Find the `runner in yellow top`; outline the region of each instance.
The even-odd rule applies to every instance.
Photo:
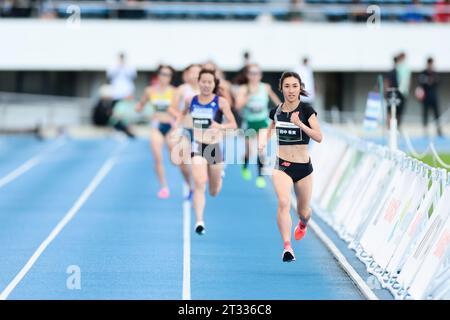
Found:
[[[150,139],[151,150],[155,161],[155,167],[160,183],[160,190],[157,194],[159,198],[164,199],[168,198],[170,194],[164,172],[164,169],[162,159],[162,149],[165,141],[170,149],[174,146],[170,144],[169,134],[168,134],[172,127],[173,117],[169,114],[168,109],[173,99],[175,90],[171,83],[174,74],[174,70],[172,67],[165,65],[160,65],[157,71],[158,75],[157,80],[155,84],[147,87],[141,100],[135,109],[139,112],[142,111],[146,103],[149,102],[152,106],[154,111],[152,115],[151,123],[152,125]]]

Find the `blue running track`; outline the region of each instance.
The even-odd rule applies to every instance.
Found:
[[[313,232],[309,232],[303,241],[294,243],[297,261],[288,265],[281,261],[282,243],[276,224],[276,198],[270,183],[265,190],[256,189],[253,182],[242,181],[239,165],[228,165],[222,191],[217,198],[207,197],[205,216],[207,232],[203,237],[193,233],[194,219],[192,210],[189,261],[183,261],[183,208],[182,179],[179,170],[170,164],[166,153],[165,158],[166,174],[170,185],[171,197],[167,200],[160,200],[155,196],[159,188],[147,139],[139,139],[125,143],[111,138],[82,140],[65,139],[60,146],[51,148],[57,141],[38,141],[31,138],[3,137],[0,141],[0,179],[37,154],[42,158],[36,165],[0,188],[0,293],[4,291],[47,237],[74,205],[103,165],[118,150],[115,164],[74,216],[48,245],[31,267],[9,293],[9,299],[182,299],[183,285],[183,262],[190,265],[191,299],[363,299],[360,291]],[[68,289],[68,266],[80,267],[81,289]]]

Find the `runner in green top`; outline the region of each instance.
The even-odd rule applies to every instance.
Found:
[[[250,154],[253,149],[254,139],[257,135],[260,129],[267,128],[269,123],[268,119],[269,115],[269,99],[273,101],[277,106],[280,102],[278,96],[274,93],[269,84],[261,82],[262,76],[262,72],[260,68],[257,64],[249,64],[246,68],[246,75],[247,83],[240,86],[236,99],[236,110],[242,110],[243,120],[243,126],[245,130],[245,151],[244,164],[242,170],[242,175],[245,180],[251,180],[252,176],[251,172],[248,168]],[[264,188],[266,184],[265,180],[261,173],[263,165],[262,159],[262,155],[257,154],[258,172],[258,176],[256,180],[256,186],[259,188]]]

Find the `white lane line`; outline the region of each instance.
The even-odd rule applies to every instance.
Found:
[[[38,164],[47,153],[53,151],[61,146],[65,143],[65,140],[59,140],[47,148],[37,154],[17,168],[5,176],[0,179],[0,188],[4,187],[11,182],[25,173]]]
[[[62,230],[72,219],[96,189],[109,172],[110,172],[117,160],[116,157],[119,149],[118,148],[111,157],[107,159],[90,183],[72,207],[66,214],[63,219],[59,222],[49,235],[40,245],[25,265],[15,277],[1,293],[0,296],[0,300],[6,300],[11,293],[19,283],[25,276],[52,241],[53,241]],[[122,145],[118,147],[124,146]]]
[[[183,186],[183,195],[185,200],[183,202],[183,275],[182,296],[182,300],[191,300],[191,271],[190,267],[191,265],[190,258],[191,254],[190,241],[191,212],[191,202],[188,200],[186,200],[189,193],[189,189],[186,183]]]
[[[356,271],[337,247],[334,243],[318,225],[311,219],[308,224],[308,225],[317,236],[334,256],[342,268],[349,276],[359,289],[366,299],[371,300],[379,300],[379,299],[370,288],[367,284]],[[297,205],[295,199],[295,194],[293,194],[293,201],[290,203],[295,212],[297,212]]]

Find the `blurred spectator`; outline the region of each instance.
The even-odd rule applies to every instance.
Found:
[[[296,22],[302,21],[303,19],[302,8],[303,10],[304,4],[304,0],[290,0],[290,4],[288,16],[288,20]]]
[[[369,15],[367,12],[367,6],[361,3],[361,0],[352,0],[353,5],[350,10],[351,10],[350,15],[350,21],[359,22],[367,22],[368,20]]]
[[[398,127],[400,128],[402,116],[404,111],[406,110],[406,105],[409,94],[410,89],[411,73],[410,69],[406,62],[406,54],[402,52],[399,54],[398,59],[397,67],[396,69],[397,73],[398,89],[400,93],[400,98],[401,102],[398,108]]]
[[[433,18],[434,22],[442,22],[440,23],[450,22],[450,0],[441,0],[435,4],[435,14]]]
[[[40,17],[43,19],[53,19],[57,18],[57,14],[56,9],[52,1],[47,0],[40,3]]]
[[[305,89],[308,93],[308,97],[306,97],[302,96],[301,100],[312,104],[314,103],[315,95],[315,84],[313,71],[309,64],[309,58],[307,57],[303,57],[302,62],[302,64],[295,70],[300,76],[305,86]]]
[[[201,3],[207,0],[186,1],[194,2],[187,12],[181,8],[186,5],[185,1],[179,1],[182,6],[179,10],[165,9],[165,4],[176,0],[163,0],[159,10],[148,10],[151,3],[161,1],[137,0],[98,0],[98,9],[90,8],[82,14],[87,17],[122,19],[144,19],[148,17],[163,19],[171,18],[192,19],[202,18],[237,19],[269,21],[282,19],[292,21],[339,21],[366,22],[371,13],[367,13],[367,6],[374,3],[382,4],[386,1],[338,0],[325,1],[282,0],[286,4],[281,12],[270,13],[271,10],[265,10],[258,9],[259,13],[242,15],[240,5],[232,6],[226,10],[231,9],[225,16],[223,12],[221,2],[240,3],[236,0],[221,0],[209,1],[213,4],[208,7],[208,14],[204,14],[205,8]],[[395,4],[399,9],[384,11],[393,19],[408,22],[422,22],[426,21],[445,22],[450,22],[450,0],[434,0],[421,3],[421,0],[411,0],[405,1],[395,0]],[[66,16],[60,11],[56,11],[52,6],[53,0],[0,0],[0,17],[29,17],[36,14],[36,8],[39,16],[45,19]],[[245,3],[260,8],[260,3],[277,3],[278,0],[252,0]],[[84,7],[84,1],[79,0],[74,2]],[[322,5],[326,2],[331,4],[330,9]],[[434,14],[429,11],[434,5]]]
[[[250,52],[249,51],[245,51],[243,54],[243,66],[244,64],[243,68],[247,67],[251,62],[250,56]]]
[[[140,4],[143,0],[121,0],[121,2],[125,4],[125,8],[124,9],[120,9],[116,12],[119,18],[130,19],[141,19],[145,18],[145,12],[142,8],[141,10]]]
[[[393,69],[389,72],[387,76],[387,80],[385,84],[385,89],[390,88],[398,88],[397,72],[398,56],[394,56],[393,61]]]
[[[136,71],[133,67],[127,65],[125,55],[124,53],[120,53],[117,65],[110,68],[107,72],[107,76],[110,81],[112,88],[112,96],[114,103],[131,95],[134,95],[135,86],[134,85],[134,80],[137,76]]]
[[[403,21],[408,22],[418,23],[419,22],[424,22],[427,20],[420,6],[420,1],[418,0],[413,0],[411,4],[409,4],[405,10],[405,14],[404,14],[399,18]]]
[[[398,110],[402,107],[402,103],[403,97],[398,88],[398,76],[397,72],[399,57],[398,55],[393,57],[393,69],[388,73],[387,78],[385,84],[386,99],[389,99],[392,91],[399,100],[399,104],[396,107],[396,116],[398,120],[398,114],[399,114]],[[387,109],[387,119],[386,123],[389,130],[390,127],[390,122],[392,114],[391,105],[388,100]]]
[[[98,126],[104,126],[108,125],[110,119],[112,114],[113,109],[112,92],[110,85],[104,84],[99,88],[100,97],[93,110],[92,117],[93,123]]]
[[[31,2],[28,0],[5,0],[2,5],[1,16],[5,17],[26,18],[31,16],[32,9],[31,6]]]
[[[428,114],[430,109],[433,111],[436,122],[437,134],[442,137],[442,131],[439,123],[439,119],[440,113],[439,114],[438,94],[437,89],[438,91],[439,78],[438,74],[434,71],[434,63],[433,58],[427,58],[427,64],[426,69],[419,74],[419,87],[424,91],[416,97],[422,102],[423,108],[423,123],[426,133],[428,132],[427,128],[428,124]]]

